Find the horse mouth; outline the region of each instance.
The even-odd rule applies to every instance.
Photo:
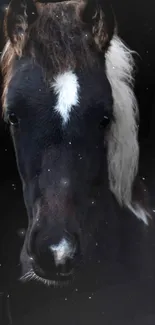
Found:
[[[33,281],[34,281],[42,283],[47,286],[61,287],[68,286],[73,280],[73,271],[72,271],[69,273],[64,273],[56,274],[56,276],[54,277],[49,274],[47,274],[45,275],[43,271],[36,269],[32,268],[34,269],[31,269],[23,275],[21,276],[19,280],[24,283],[26,282]]]

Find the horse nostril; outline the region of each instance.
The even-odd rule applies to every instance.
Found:
[[[36,235],[33,241],[32,251],[33,260],[40,270],[41,269],[46,275],[51,276],[67,276],[71,274],[77,262],[77,257],[79,248],[76,236],[72,235],[65,231],[62,238],[57,242],[47,235],[43,235],[40,233]]]

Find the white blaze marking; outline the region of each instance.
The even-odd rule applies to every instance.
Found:
[[[74,252],[74,250],[70,243],[64,238],[63,238],[58,245],[51,245],[50,248],[53,253],[54,253],[54,257],[56,265],[60,264],[64,264],[66,260],[66,258],[70,258],[70,260],[73,256]]]
[[[79,85],[77,76],[71,71],[69,71],[59,75],[54,79],[56,80],[52,83],[51,87],[54,88],[54,91],[57,96],[57,102],[55,108],[56,111],[60,113],[60,114],[65,124],[68,121],[70,112],[73,106],[75,106],[79,103],[78,99],[78,95]]]

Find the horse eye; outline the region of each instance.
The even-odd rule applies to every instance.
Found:
[[[9,119],[8,120],[10,124],[10,125],[14,126],[18,126],[19,122],[19,120],[17,116],[13,113],[9,114]]]
[[[108,116],[104,116],[103,120],[100,121],[99,127],[100,129],[104,129],[109,123],[110,122],[110,118]]]

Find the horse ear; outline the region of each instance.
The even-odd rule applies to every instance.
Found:
[[[27,34],[29,26],[33,23],[36,18],[37,12],[37,10],[33,0],[12,0],[9,5],[7,10],[4,22],[5,33],[7,37],[10,40],[18,55],[20,55],[19,51],[23,48]]]
[[[111,5],[109,4],[109,0],[87,0],[87,2],[84,8],[81,13],[82,19],[83,22],[86,23],[89,28],[90,29],[93,36],[95,42],[100,51],[104,51],[106,49],[110,42],[113,36],[115,28],[115,21],[113,11]]]

